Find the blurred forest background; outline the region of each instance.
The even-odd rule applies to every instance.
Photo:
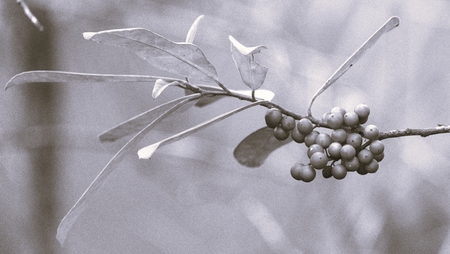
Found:
[[[0,253],[450,253],[450,158],[450,135],[443,134],[426,138],[412,137],[385,140],[386,154],[377,173],[363,176],[354,173],[339,181],[318,176],[312,183],[296,182],[288,172],[293,163],[306,160],[305,146],[291,143],[275,151],[259,169],[242,167],[233,157],[233,149],[245,136],[264,125],[265,107],[253,108],[158,151],[152,160],[139,160],[134,152],[125,159],[74,225],[64,248],[60,247],[55,237],[58,223],[126,139],[113,144],[102,144],[97,141],[97,134],[143,111],[183,94],[179,89],[169,88],[156,100],[151,99],[152,84],[144,83],[122,84],[36,84],[14,88],[0,94]],[[400,16],[400,26],[387,34],[343,77],[316,100],[313,112],[317,117],[339,105],[351,111],[359,102],[368,104],[372,111],[369,121],[384,131],[407,127],[422,128],[450,123],[450,59],[450,3],[444,0],[380,1],[341,0],[337,1],[274,1],[262,0],[240,1],[196,1],[92,0],[88,1],[28,0],[28,5],[46,29],[41,33],[35,28],[14,0],[0,1],[0,84],[5,84],[14,75],[22,71],[42,69],[97,73],[171,75],[153,68],[127,50],[83,40],[82,32],[132,27],[144,27],[175,41],[183,41],[191,24],[199,15],[204,14],[195,41],[216,68],[223,83],[231,89],[245,89],[231,57],[228,35],[232,35],[246,46],[266,45],[268,49],[257,55],[257,61],[270,68],[263,88],[276,92],[274,102],[304,115],[310,98],[335,70],[377,29],[391,16]],[[190,108],[166,121],[141,143],[142,147],[245,103],[230,98],[221,100],[207,108]]]

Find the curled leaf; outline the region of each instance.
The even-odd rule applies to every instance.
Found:
[[[308,115],[311,115],[311,108],[313,103],[315,99],[329,87],[337,80],[357,62],[364,54],[367,50],[371,48],[382,35],[388,32],[399,25],[399,17],[391,17],[388,21],[381,26],[368,40],[363,43],[361,47],[356,50],[332,75],[322,86],[316,93],[312,98],[309,104],[308,111]]]
[[[209,126],[214,123],[216,123],[233,115],[239,112],[262,103],[261,101],[257,101],[250,104],[233,110],[218,116],[214,118],[193,127],[172,136],[161,141],[140,149],[138,152],[139,159],[150,159],[153,154],[158,148],[163,146],[174,142],[193,134]]]
[[[246,47],[241,44],[235,39],[230,35],[229,39],[231,42],[231,49],[232,57],[244,83],[253,90],[259,89],[262,85],[265,79],[268,69],[267,67],[262,66],[254,60],[254,54],[259,53],[262,48],[267,48],[264,46]]]
[[[120,29],[103,31],[95,33],[89,32],[83,33],[84,38],[88,40],[92,40],[97,42],[126,48],[155,67],[185,77],[208,81],[212,80],[218,82],[217,72],[198,47],[189,43],[175,43],[160,35],[148,30],[141,28],[131,28],[129,29]]]
[[[258,167],[262,165],[267,158],[273,151],[286,144],[293,140],[289,137],[287,140],[281,141],[275,138],[273,134],[273,129],[267,127],[263,127],[252,133],[242,140],[239,144],[234,151],[234,156],[239,163],[245,166],[250,167]]]
[[[197,31],[198,25],[201,19],[203,19],[204,15],[200,15],[194,22],[191,26],[187,34],[186,41],[186,43],[193,43],[195,36]]]
[[[165,79],[157,79],[154,86],[152,93],[152,97],[155,99],[169,86],[174,86],[182,84],[179,81],[175,80],[176,81]]]
[[[58,227],[56,237],[62,246],[67,238],[67,235],[75,222],[98,191],[105,183],[112,172],[116,169],[120,162],[138,143],[150,130],[166,117],[185,104],[192,100],[196,99],[201,95],[195,95],[197,96],[187,98],[179,102],[165,111],[150,123],[126,143],[113,157],[97,176],[94,180],[61,221]]]
[[[109,83],[114,82],[153,82],[158,79],[169,79],[167,78],[154,76],[140,75],[125,75],[103,74],[78,73],[76,72],[52,71],[45,70],[41,70],[37,71],[29,71],[20,73],[11,78],[5,86],[5,90],[11,87],[26,83],[45,82],[71,82],[90,83],[105,82]]]

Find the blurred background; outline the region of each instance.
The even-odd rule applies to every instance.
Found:
[[[159,150],[150,161],[138,159],[134,152],[125,158],[74,225],[63,249],[55,238],[58,223],[127,138],[112,144],[100,144],[96,138],[99,133],[135,115],[184,94],[175,88],[169,88],[156,100],[151,99],[152,83],[95,84],[63,83],[21,86],[0,93],[0,253],[450,253],[449,203],[450,135],[439,135],[426,138],[412,137],[385,140],[385,156],[377,173],[363,176],[353,173],[341,181],[323,178],[320,173],[312,183],[297,182],[290,176],[289,169],[296,162],[306,161],[306,148],[293,142],[275,151],[260,168],[247,168],[234,161],[233,150],[244,137],[264,125],[265,108],[252,108],[192,136]],[[256,60],[270,69],[263,88],[276,92],[275,103],[305,115],[310,98],[335,70],[375,31],[391,16],[400,16],[400,26],[387,34],[349,71],[316,100],[312,113],[319,117],[336,105],[351,110],[361,102],[372,107],[369,121],[385,131],[408,127],[421,128],[450,124],[450,71],[450,3],[446,1],[375,1],[272,1],[262,0],[240,1],[102,1],[27,0],[28,5],[44,26],[44,32],[38,32],[14,0],[0,1],[0,84],[5,84],[14,75],[23,71],[43,69],[94,73],[171,75],[150,66],[127,50],[83,40],[82,32],[142,26],[175,41],[183,41],[192,21],[204,13],[195,41],[216,68],[221,82],[232,89],[245,89],[230,55],[229,34],[247,46],[266,45],[268,49],[257,55]],[[223,99],[205,108],[192,107],[167,120],[142,142],[140,148],[246,103],[230,99]]]

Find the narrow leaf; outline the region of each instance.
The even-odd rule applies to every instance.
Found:
[[[202,15],[198,17],[191,26],[187,34],[186,41],[186,43],[193,43],[197,30],[200,20],[203,19],[204,15]]]
[[[267,158],[273,151],[282,146],[288,143],[293,140],[291,138],[281,141],[275,138],[273,134],[273,129],[267,127],[263,127],[252,133],[242,140],[239,144],[234,151],[234,156],[240,164],[249,167],[258,167],[262,165]]]
[[[308,114],[311,115],[311,108],[313,103],[315,99],[329,87],[347,71],[362,57],[367,50],[371,48],[382,35],[388,32],[399,25],[399,17],[391,17],[388,21],[379,28],[368,40],[363,43],[361,47],[356,50],[333,74],[323,85],[316,93],[311,100],[308,109]]]
[[[169,40],[164,37],[153,32],[142,28],[133,28],[129,29],[122,29],[102,31],[95,33],[90,32],[82,34],[85,39],[92,40],[97,42],[126,48],[155,67],[160,69],[186,77],[203,80],[213,80],[218,82],[216,70],[206,58],[202,51],[195,45],[188,43],[176,43]]]
[[[152,93],[152,97],[155,99],[169,86],[173,86],[180,85],[182,84],[178,81],[176,81],[165,79],[157,79],[154,86]]]
[[[151,122],[124,145],[113,157],[97,176],[71,209],[69,211],[62,220],[58,228],[56,237],[62,246],[66,239],[67,235],[79,216],[106,181],[109,176],[117,167],[120,162],[138,143],[149,131],[163,119],[188,102],[197,98],[201,95],[197,95],[197,97],[186,98],[170,108],[163,113]]]
[[[229,38],[231,42],[231,49],[232,57],[239,72],[242,80],[245,84],[253,90],[259,89],[262,85],[265,79],[268,69],[267,67],[262,66],[254,60],[254,54],[259,52],[263,48],[267,48],[264,46],[260,46],[249,48],[246,47],[241,44],[230,35]]]
[[[207,121],[179,133],[163,140],[159,142],[146,147],[142,148],[138,151],[138,155],[140,159],[150,159],[153,154],[158,148],[163,146],[174,142],[193,134],[209,126],[214,123],[216,123],[233,115],[239,112],[262,103],[262,101],[258,101],[250,104],[225,113]]]
[[[70,82],[93,83],[97,83],[105,82],[109,83],[114,82],[153,82],[158,79],[169,79],[173,81],[177,79],[161,77],[142,75],[126,75],[104,74],[100,74],[80,73],[74,72],[54,71],[40,70],[38,71],[29,71],[20,73],[11,78],[5,86],[5,90],[11,87],[18,85],[27,83],[42,82]]]
[[[187,99],[192,100],[200,98],[199,94],[193,94],[178,98],[160,105],[125,121],[114,127],[101,133],[98,137],[101,142],[112,142],[131,134],[136,133],[153,121],[159,116],[169,109],[175,106],[181,102]]]

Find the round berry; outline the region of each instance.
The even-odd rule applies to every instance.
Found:
[[[359,104],[354,108],[354,112],[361,118],[365,118],[369,116],[370,112],[370,108],[365,104]]]
[[[352,145],[346,144],[344,145],[343,145],[340,151],[340,155],[342,159],[347,160],[351,160],[354,156],[355,158],[356,152],[355,148]]]
[[[368,117],[363,118],[359,117],[359,124],[363,124],[367,122],[368,118]]]
[[[281,141],[282,140],[286,140],[289,136],[291,134],[280,127],[282,126],[278,126],[274,128],[274,134],[275,138]]]
[[[291,136],[294,141],[298,143],[303,143],[306,135],[300,132],[299,132],[298,128],[294,128],[291,133]]]
[[[285,115],[282,119],[280,124],[281,128],[282,128],[286,131],[291,131],[296,126],[295,119],[293,117]]]
[[[320,133],[316,131],[312,131],[311,133],[306,136],[304,142],[307,147],[312,146],[310,145],[314,144],[316,139],[319,134]]]
[[[353,157],[351,160],[347,160],[343,162],[345,167],[346,167],[347,171],[357,171],[360,167],[361,169],[361,165],[357,157]]]
[[[313,167],[317,169],[323,169],[327,164],[329,159],[328,158],[326,154],[322,152],[317,152],[313,154],[310,159],[311,165]]]
[[[331,173],[335,179],[341,180],[342,179],[347,175],[347,171],[346,167],[341,164],[335,164],[337,165],[333,165],[333,167],[331,169]]]
[[[380,153],[382,154],[373,155],[373,158],[377,161],[379,162],[383,160],[384,158],[384,153]]]
[[[364,150],[359,151],[358,156],[357,154],[358,160],[359,160],[361,164],[369,164],[373,159],[373,155],[371,151],[367,149],[362,149]]]
[[[344,144],[346,142],[347,136],[347,132],[343,129],[336,129],[331,132],[331,137],[332,141],[342,143],[340,144]]]
[[[280,110],[276,108],[271,108],[269,109],[268,109],[265,115],[265,121],[267,126],[271,128],[274,128],[280,124],[283,116]]]
[[[383,153],[384,151],[384,145],[381,141],[377,140],[373,140],[369,147],[369,148],[371,152],[375,155],[378,155]]]
[[[343,107],[335,106],[337,107],[332,108],[331,113],[338,113],[342,115],[343,116],[345,115],[346,111]]]
[[[306,165],[301,163],[295,163],[291,168],[291,175],[294,179],[299,180],[301,180],[305,182],[310,182],[315,178],[316,174],[315,170],[310,165]]]
[[[327,166],[323,168],[322,173],[323,177],[326,179],[330,178],[331,176],[332,178],[331,168],[332,168],[331,166]]]
[[[341,157],[340,152],[342,148],[342,145],[338,142],[334,142],[332,143],[331,143],[327,150],[330,156],[334,159],[340,159]]]
[[[344,125],[351,127],[352,127],[356,126],[359,122],[359,118],[357,114],[354,112],[347,112],[344,116]]]
[[[324,113],[322,117],[322,122],[326,123],[325,124],[328,122],[329,116],[332,114],[329,112],[325,113]]]
[[[343,125],[344,121],[344,117],[338,112],[339,113],[331,113],[328,117],[326,122],[328,127],[332,128],[333,129],[337,129],[341,127]]]
[[[365,166],[361,167],[357,169],[357,173],[361,175],[365,175],[369,172],[367,172],[365,167],[363,167]]]
[[[361,146],[362,142],[362,138],[360,134],[356,133],[351,133],[347,136],[346,143],[352,145],[353,147],[358,148]]]
[[[290,172],[292,177],[297,180],[302,180],[302,172],[304,164],[298,163],[296,163],[291,167]]]
[[[364,128],[363,133],[364,137],[371,140],[374,140],[378,138],[379,132],[378,128],[374,125],[368,125]]]
[[[314,126],[310,120],[306,118],[302,118],[302,119],[298,121],[297,125],[297,129],[298,129],[300,133],[302,133],[306,135],[310,134],[312,131]]]
[[[328,148],[332,141],[330,135],[325,133],[320,133],[317,137],[315,141],[316,144],[318,144],[324,148]]]
[[[370,163],[365,166],[365,170],[369,173],[374,173],[378,170],[379,166],[378,162],[376,160],[372,160]]]
[[[308,158],[311,158],[312,155],[317,152],[322,152],[323,154],[324,150],[323,147],[318,144],[313,144],[308,148],[307,153]]]

